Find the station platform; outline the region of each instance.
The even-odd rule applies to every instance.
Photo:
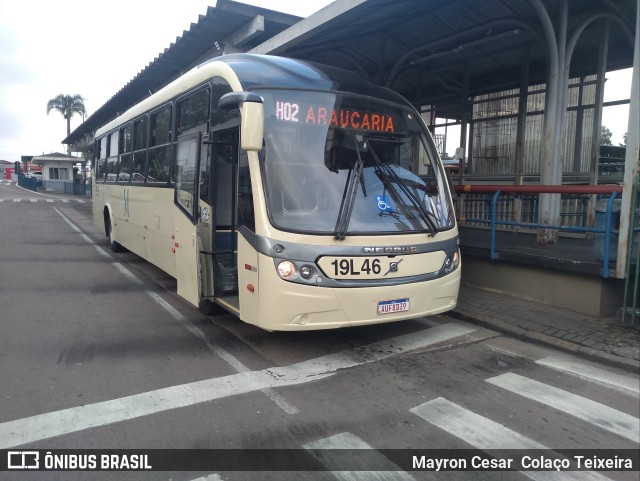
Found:
[[[496,234],[495,249],[500,260],[565,271],[598,276],[602,276],[603,262],[596,255],[594,240],[587,240],[581,237],[561,236],[557,244],[549,245],[541,245],[537,243],[537,234],[532,230],[518,233],[498,230]],[[459,230],[463,252],[479,257],[490,258],[491,248],[490,233],[488,229],[461,226]],[[611,259],[609,263],[609,270],[615,269],[615,260]]]
[[[569,353],[637,372],[640,368],[640,330],[636,327],[624,325],[615,317],[605,318],[586,315],[567,309],[515,297],[507,294],[462,284],[457,308],[448,313],[454,317],[489,328],[526,341],[541,343]]]

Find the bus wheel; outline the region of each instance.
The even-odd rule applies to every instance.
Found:
[[[107,220],[108,233],[110,245],[111,250],[114,252],[123,252],[124,250],[123,246],[116,241],[114,240],[114,236],[112,227],[110,221],[111,220]]]

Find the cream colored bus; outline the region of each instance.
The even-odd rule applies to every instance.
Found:
[[[205,62],[96,131],[93,213],[95,224],[107,234],[113,251],[127,248],[177,279],[177,294],[202,309],[225,308],[244,321],[268,330],[299,330],[332,328],[398,321],[446,311],[456,306],[460,279],[458,232],[446,175],[430,135],[418,112],[404,98],[341,69],[278,57],[234,53]]]

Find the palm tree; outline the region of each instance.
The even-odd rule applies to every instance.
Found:
[[[67,120],[67,138],[70,134],[70,123],[71,117],[75,114],[85,115],[86,111],[84,104],[84,99],[79,95],[68,95],[60,94],[47,102],[47,114],[49,114],[51,110],[55,110],[61,113],[61,115]],[[69,155],[71,152],[71,146],[69,145],[67,150]]]

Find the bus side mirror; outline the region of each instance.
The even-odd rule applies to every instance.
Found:
[[[246,151],[258,151],[262,149],[263,141],[264,119],[263,101],[261,97],[255,93],[251,92],[231,92],[222,96],[217,104],[220,109],[229,109],[240,108],[241,118],[241,126],[240,130],[241,144],[241,148]]]

